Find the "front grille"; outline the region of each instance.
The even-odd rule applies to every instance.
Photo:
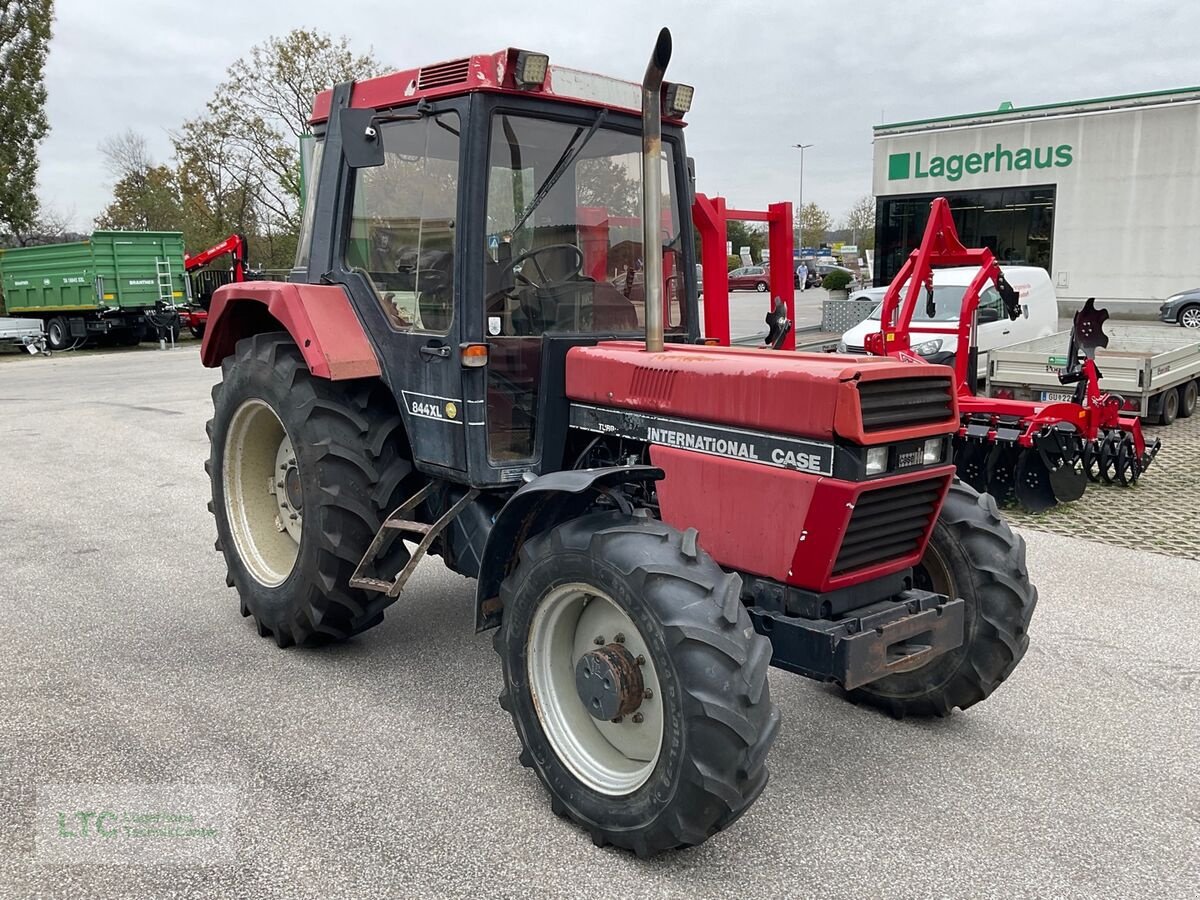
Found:
[[[915,426],[950,420],[954,413],[951,378],[934,376],[859,382],[858,389],[864,432],[874,432],[901,426]]]
[[[848,354],[857,355],[867,355],[866,352],[865,347],[847,344],[845,352]]]
[[[831,574],[836,575],[906,556],[917,550],[936,512],[944,483],[944,478],[934,478],[862,492],[855,505]]]
[[[426,66],[420,69],[418,80],[418,88],[422,90],[465,82],[469,76],[470,58],[465,58],[457,60]]]

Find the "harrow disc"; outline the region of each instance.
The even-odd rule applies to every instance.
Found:
[[[1100,459],[1100,445],[1102,438],[1098,438],[1095,442],[1086,442],[1082,456],[1082,466],[1087,480],[1096,483],[1101,482]]]
[[[1073,463],[1063,465],[1058,468],[1049,471],[1049,480],[1055,496],[1059,502],[1070,502],[1078,499],[1084,494],[1090,475],[1085,468],[1086,463],[1082,457]]]
[[[987,478],[986,485],[987,491],[999,506],[1009,505],[1015,501],[1015,469],[1018,453],[1016,445],[1007,443],[1003,444],[996,443],[988,455],[986,465]]]
[[[957,475],[962,481],[981,493],[986,492],[987,486],[987,460],[991,446],[983,441],[971,439],[959,444],[956,455]]]
[[[1018,453],[1015,471],[1014,493],[1017,501],[1030,512],[1042,512],[1057,505],[1056,493],[1052,485],[1050,472],[1038,452],[1031,450],[1025,450]]]
[[[1127,487],[1136,483],[1141,473],[1141,467],[1136,454],[1131,435],[1124,435],[1118,444],[1116,454],[1114,479],[1120,484]]]
[[[1118,452],[1122,437],[1121,432],[1114,430],[1107,433],[1100,442],[1097,465],[1099,477],[1104,482],[1110,484],[1116,479],[1117,471]]]

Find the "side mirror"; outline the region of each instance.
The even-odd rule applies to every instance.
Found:
[[[356,169],[382,166],[385,161],[385,153],[381,129],[374,122],[376,112],[372,109],[343,108],[339,112],[339,127],[341,134],[344,158],[351,168]]]
[[[977,323],[984,324],[999,321],[1000,317],[999,311],[994,308],[989,307],[979,309],[977,313]]]

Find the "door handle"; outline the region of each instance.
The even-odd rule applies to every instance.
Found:
[[[1006,330],[1001,333],[1005,335],[1011,334],[1009,330]]]
[[[428,344],[420,348],[420,354],[428,359],[443,358],[448,358],[452,355],[449,347],[444,345]]]

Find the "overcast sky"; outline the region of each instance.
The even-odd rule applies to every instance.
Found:
[[[791,144],[813,143],[805,155],[805,200],[821,203],[839,221],[855,198],[870,192],[873,124],[993,109],[1006,99],[1018,106],[1200,84],[1200,6],[1175,2],[999,2],[811,3],[788,0],[603,0],[599,3],[366,0],[258,0],[210,5],[172,0],[56,0],[56,24],[47,67],[49,134],[40,151],[42,199],[84,232],[109,199],[111,184],[96,146],[105,137],[131,128],[145,135],[160,162],[170,156],[169,131],[200,111],[229,64],[267,37],[301,26],[346,35],[356,50],[371,49],[386,66],[407,67],[513,46],[549,52],[551,62],[639,81],[658,27],[668,25],[676,46],[668,77],[697,87],[687,134],[689,155],[695,156],[699,189],[748,208],[797,197],[799,156]]]

